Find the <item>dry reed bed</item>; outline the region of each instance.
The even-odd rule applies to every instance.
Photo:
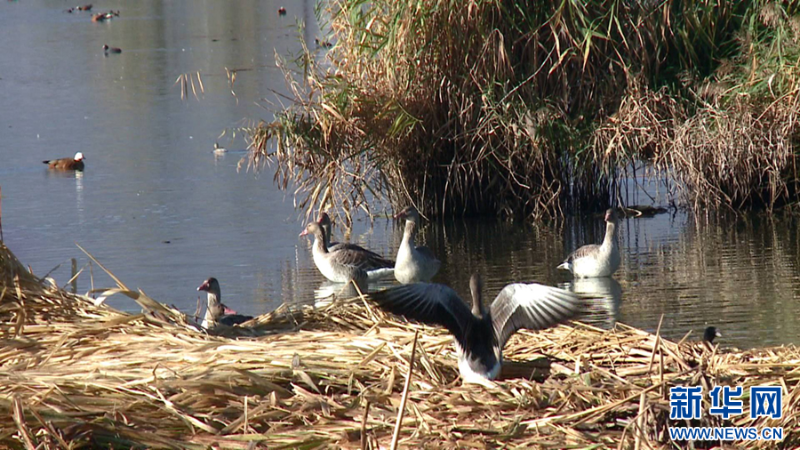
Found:
[[[375,197],[388,200],[396,210],[413,203],[425,215],[495,214],[505,216],[561,216],[569,210],[600,209],[619,202],[631,177],[664,187],[653,201],[703,209],[797,208],[799,181],[796,158],[800,132],[800,10],[796,1],[750,0],[705,0],[541,2],[436,0],[411,4],[381,0],[332,0],[320,3],[335,43],[332,49],[309,48],[299,57],[279,58],[293,102],[277,111],[275,121],[243,129],[250,143],[250,163],[276,162],[275,179],[283,189],[293,188],[298,204],[309,216],[319,209],[371,212]]]
[[[225,329],[215,336],[195,330],[191,320],[166,306],[158,314],[131,315],[93,304],[91,299],[44,287],[4,248],[0,246],[0,320],[0,411],[0,445],[26,449],[100,446],[112,448],[249,448],[376,448],[389,445],[411,353],[414,330],[421,330],[399,445],[408,448],[562,447],[672,448],[666,436],[668,387],[676,384],[781,385],[785,388],[783,419],[776,422],[761,420],[755,426],[785,426],[787,446],[797,445],[798,390],[800,353],[793,347],[720,354],[697,344],[675,343],[623,325],[609,332],[576,323],[539,333],[521,332],[507,345],[506,354],[518,361],[535,360],[545,353],[552,362],[549,377],[542,383],[519,379],[500,381],[494,389],[459,384],[451,339],[440,330],[416,326],[387,317],[358,300],[335,303],[325,310],[283,308],[250,321],[248,328]],[[752,425],[745,414],[730,422],[736,425]]]

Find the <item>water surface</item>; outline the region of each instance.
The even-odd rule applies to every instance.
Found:
[[[297,236],[304,224],[293,206],[292,194],[276,190],[270,168],[258,173],[236,171],[241,152],[215,157],[211,152],[215,141],[236,151],[245,149],[241,139],[218,138],[222,130],[243,124],[243,120],[272,119],[267,106],[286,92],[283,75],[275,66],[274,53],[298,53],[296,18],[310,24],[302,34],[311,45],[320,32],[314,23],[312,2],[292,2],[285,17],[277,16],[278,3],[271,1],[150,1],[134,2],[111,1],[102,8],[120,10],[121,16],[105,24],[91,23],[89,13],[66,14],[63,1],[3,2],[0,6],[0,37],[5,44],[0,61],[0,126],[3,131],[0,172],[3,201],[3,229],[7,245],[40,276],[62,263],[51,275],[62,285],[70,278],[69,258],[77,258],[81,267],[89,261],[75,246],[82,245],[131,287],[140,287],[157,299],[193,312],[197,296],[196,287],[210,275],[220,279],[226,304],[246,314],[263,314],[285,301],[310,302],[324,281],[311,262],[310,243]],[[623,219],[618,233],[624,259],[615,279],[569,284],[570,277],[554,269],[568,252],[583,244],[602,241],[604,226],[599,216],[580,215],[560,224],[505,223],[487,219],[455,220],[425,225],[421,237],[444,262],[437,280],[467,294],[470,272],[482,274],[490,298],[510,281],[535,281],[561,285],[597,297],[584,319],[607,328],[617,321],[654,331],[663,314],[663,334],[678,339],[692,329],[696,338],[709,323],[721,328],[723,345],[745,347],[796,342],[800,337],[798,295],[798,222],[794,219],[769,220],[761,216],[693,218],[682,212],[643,219]],[[385,255],[394,254],[402,233],[401,225],[379,218],[374,223],[356,222],[351,239]],[[63,174],[47,171],[41,160],[69,156],[80,150],[87,156],[85,172]],[[179,75],[200,72],[206,92],[182,101],[176,80]],[[110,287],[112,281],[94,266],[95,287]],[[138,309],[130,300],[111,299],[113,306],[128,310]],[[123,48],[122,55],[103,56],[102,44]],[[79,291],[90,290],[92,278],[86,273],[79,278]],[[232,95],[225,69],[238,69]]]

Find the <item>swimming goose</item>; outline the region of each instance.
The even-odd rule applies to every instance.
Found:
[[[43,163],[48,165],[48,169],[65,170],[84,170],[84,162],[83,162],[85,158],[82,152],[77,152],[73,158],[64,158],[52,160],[44,160]]]
[[[713,344],[713,340],[717,337],[722,337],[721,333],[713,326],[710,326],[705,329],[703,339],[704,342],[708,342],[709,344]]]
[[[383,275],[383,271],[390,262],[379,256],[375,257],[364,251],[358,251],[345,247],[329,250],[325,245],[327,238],[324,230],[318,222],[310,222],[299,236],[313,235],[315,239],[312,249],[312,253],[315,264],[322,274],[331,281],[343,283],[355,280],[375,279],[373,277]]]
[[[122,52],[121,48],[111,47],[106,44],[104,44],[102,48],[103,48],[105,54],[114,53],[118,54]]]
[[[322,212],[319,217],[318,221],[319,225],[323,228],[326,241],[325,244],[329,252],[341,249],[346,249],[365,253],[376,260],[381,262],[382,267],[393,268],[396,262],[385,258],[378,254],[352,243],[347,243],[331,242],[331,235],[332,222],[329,216],[326,212]]]
[[[621,260],[616,236],[617,215],[615,209],[608,209],[605,214],[606,228],[605,236],[601,245],[593,244],[585,245],[572,252],[558,268],[568,270],[573,273],[575,277],[581,278],[594,277],[604,277],[611,276],[619,268]]]
[[[502,349],[509,338],[520,328],[539,330],[547,328],[570,318],[578,309],[580,301],[576,295],[562,289],[536,284],[515,283],[504,286],[487,310],[482,303],[482,282],[476,273],[470,280],[470,289],[472,297],[472,309],[464,302],[454,290],[442,284],[422,283],[409,284],[372,293],[366,296],[385,310],[423,323],[442,325],[454,335],[458,357],[458,367],[464,382],[491,386],[490,381],[496,378],[500,372],[502,361]]]
[[[416,246],[415,241],[417,226],[420,220],[419,213],[413,206],[409,206],[394,217],[396,219],[406,219],[405,228],[403,238],[398,250],[395,266],[395,277],[399,282],[404,284],[430,281],[440,268],[441,262],[437,259],[429,248],[424,246]]]
[[[233,310],[221,303],[221,292],[219,283],[216,278],[212,277],[204,281],[197,289],[199,291],[207,291],[207,307],[205,316],[201,324],[202,327],[208,329],[220,324],[231,326],[245,322],[253,318],[252,316],[238,314]]]
[[[225,148],[221,146],[216,142],[215,142],[214,146],[213,153],[219,155],[226,153],[227,153],[228,150]]]

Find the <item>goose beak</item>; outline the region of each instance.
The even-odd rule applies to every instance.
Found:
[[[403,219],[407,217],[405,211],[401,211],[393,216],[393,219],[396,220]]]
[[[305,229],[298,235],[300,236],[304,236],[308,235],[308,233],[307,229]]]
[[[227,315],[237,314],[238,313],[234,310],[226,306],[224,306],[223,311],[224,309],[224,314]]]
[[[208,291],[209,289],[209,283],[206,281],[197,288],[197,291]]]

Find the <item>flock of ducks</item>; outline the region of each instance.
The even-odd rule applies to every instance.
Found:
[[[109,21],[116,17],[120,17],[120,11],[109,10],[108,12],[103,12],[95,14],[92,14],[91,18],[92,22],[104,22]],[[83,12],[90,12],[93,7],[92,3],[69,8],[64,11],[68,13]],[[121,48],[111,47],[106,44],[103,47],[105,57],[111,54],[118,54],[122,52]]]
[[[502,349],[509,338],[519,329],[542,330],[571,319],[581,309],[581,302],[575,293],[559,288],[533,283],[514,283],[506,285],[487,307],[483,301],[483,286],[479,275],[473,274],[470,279],[470,302],[465,301],[449,286],[429,282],[441,269],[441,262],[428,247],[416,245],[416,237],[421,217],[415,207],[409,206],[394,216],[395,220],[405,220],[403,237],[394,261],[355,244],[331,242],[331,218],[323,211],[316,221],[309,222],[299,236],[313,236],[312,255],[316,267],[325,278],[336,283],[353,283],[361,294],[366,291],[369,282],[393,277],[402,285],[370,293],[364,297],[387,312],[426,324],[443,326],[455,337],[459,371],[464,382],[488,385],[499,375],[502,364]],[[621,258],[616,236],[618,215],[614,209],[605,212],[606,232],[602,243],[582,246],[570,254],[558,268],[569,271],[577,278],[611,277],[620,266]],[[196,289],[207,293],[206,312],[201,325],[208,330],[221,325],[233,326],[248,321],[253,317],[239,314],[222,304],[220,285],[216,278],[210,277]],[[59,170],[83,170],[85,157],[80,151],[70,158],[43,161],[49,168]],[[721,334],[713,327],[707,327],[703,341],[710,343]]]

